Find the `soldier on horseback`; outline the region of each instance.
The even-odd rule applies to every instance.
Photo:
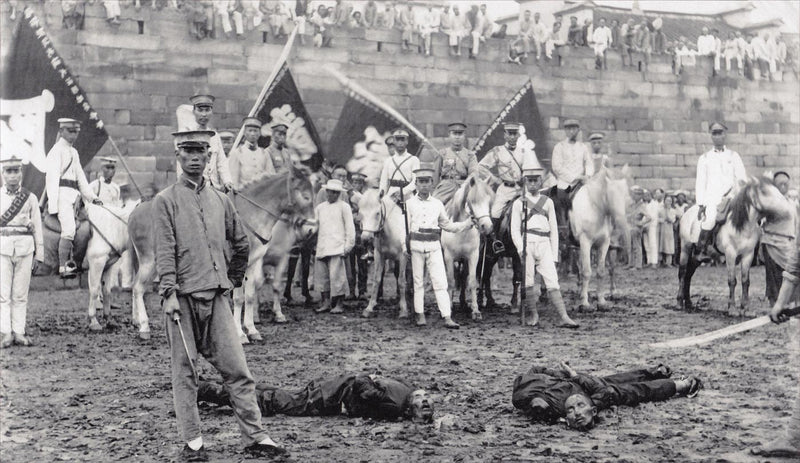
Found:
[[[727,196],[735,187],[747,181],[745,169],[739,154],[725,146],[727,126],[715,121],[710,127],[711,136],[714,148],[701,156],[697,162],[696,183],[696,196],[699,207],[698,214],[698,219],[701,223],[701,231],[694,253],[696,260],[701,263],[708,262],[712,259],[707,253],[707,245],[713,241],[718,218],[724,221],[726,214],[718,214],[718,208],[727,202]]]
[[[73,242],[76,231],[76,202],[81,196],[94,204],[102,205],[102,201],[95,194],[90,187],[80,163],[79,154],[73,146],[78,137],[80,130],[80,121],[68,118],[59,118],[59,138],[47,154],[46,191],[48,206],[48,210],[51,215],[57,215],[61,229],[58,250],[59,273],[63,279],[75,276],[77,269],[77,265],[72,259]]]
[[[443,151],[438,164],[438,176],[440,180],[433,193],[434,196],[445,204],[450,200],[466,178],[476,170],[477,166],[477,159],[475,153],[465,148],[465,138],[466,124],[460,122],[456,122],[448,125],[451,146]]]

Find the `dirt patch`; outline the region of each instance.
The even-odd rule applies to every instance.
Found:
[[[257,380],[290,388],[301,387],[307,380],[348,370],[375,372],[402,378],[432,392],[438,417],[444,418],[442,428],[337,417],[331,418],[268,417],[263,421],[273,437],[292,451],[291,461],[445,461],[468,462],[507,461],[667,461],[709,460],[754,461],[738,453],[775,435],[788,415],[798,382],[795,370],[789,368],[788,326],[768,326],[705,346],[676,351],[652,350],[646,344],[717,329],[738,321],[725,315],[727,287],[723,269],[699,269],[694,282],[695,299],[704,298],[700,312],[689,314],[676,310],[677,269],[618,271],[618,289],[609,312],[572,313],[582,327],[576,331],[557,329],[551,308],[542,308],[542,327],[532,330],[518,327],[518,317],[499,311],[484,311],[483,322],[471,322],[466,311],[456,311],[456,319],[463,323],[461,331],[446,331],[433,313],[435,302],[429,298],[429,326],[421,330],[395,318],[398,308],[389,302],[380,306],[377,319],[363,320],[357,316],[364,303],[349,302],[346,316],[318,315],[298,304],[284,309],[293,321],[285,326],[261,325],[265,343],[245,347],[250,368]],[[130,303],[127,292],[115,297],[117,330],[89,335],[85,320],[86,290],[76,289],[46,290],[59,287],[39,280],[32,294],[27,326],[37,346],[1,351],[0,453],[3,462],[58,461],[165,461],[175,457],[180,445],[172,409],[168,353],[156,296],[148,296],[153,338],[148,344],[136,341],[134,328],[129,325]],[[697,398],[605,411],[601,426],[584,435],[559,426],[532,425],[511,407],[512,379],[533,364],[556,365],[559,359],[570,359],[574,368],[604,374],[642,365],[668,363],[677,374],[700,375],[707,387]],[[202,407],[203,431],[212,456],[220,461],[243,461],[238,431],[229,408]],[[753,269],[751,316],[765,312],[763,268]],[[509,270],[496,270],[498,303],[509,300]],[[577,306],[575,282],[565,282],[567,304]],[[200,375],[214,379],[219,377],[207,362],[199,361]],[[390,277],[386,294],[395,294]]]

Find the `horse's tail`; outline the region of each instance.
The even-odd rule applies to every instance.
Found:
[[[135,244],[129,235],[128,246],[129,251],[130,249],[130,263],[132,270],[133,270],[131,274],[135,274],[138,273],[139,267],[139,262],[138,255]]]

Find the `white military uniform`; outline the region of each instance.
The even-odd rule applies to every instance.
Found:
[[[389,196],[402,188],[404,198],[408,198],[416,188],[414,170],[420,169],[420,160],[406,151],[402,153],[397,153],[384,161],[379,183],[379,189]]]
[[[94,192],[97,197],[102,201],[104,205],[111,205],[119,207],[122,206],[120,186],[112,181],[106,182],[104,178],[101,177],[96,179],[89,184],[90,189]]]
[[[528,192],[525,197],[528,201],[527,208],[528,219],[525,223],[525,238],[527,242],[525,263],[526,277],[524,283],[525,287],[532,287],[534,283],[535,271],[541,275],[547,289],[560,289],[558,279],[554,256],[558,256],[558,248],[559,242],[557,220],[553,201],[549,198],[538,193],[534,194]],[[523,218],[523,198],[521,197],[513,201],[511,214],[510,229],[512,239],[517,250],[521,253],[523,248],[522,224]]]
[[[491,212],[491,217],[496,219],[502,217],[502,212],[509,202],[521,193],[520,181],[522,177],[522,166],[535,159],[538,164],[535,151],[525,148],[518,144],[512,153],[507,144],[492,148],[483,158],[479,164],[489,170],[495,170],[495,174],[499,177],[502,182],[497,189]]]
[[[50,214],[57,214],[61,229],[60,238],[70,241],[74,239],[76,228],[74,207],[77,200],[82,196],[89,201],[98,198],[91,189],[81,166],[78,152],[64,138],[59,138],[48,153],[46,160],[47,165],[46,178],[46,191],[48,199],[48,210]]]
[[[558,182],[557,187],[563,190],[574,184],[577,179],[581,176],[591,177],[594,173],[594,162],[588,146],[582,142],[576,141],[573,143],[566,139],[556,144],[553,151],[551,162],[551,169]]]
[[[414,291],[414,312],[421,315],[424,311],[424,273],[426,269],[433,288],[439,310],[442,317],[451,317],[451,305],[448,290],[447,278],[440,241],[441,230],[457,233],[472,227],[472,223],[468,221],[453,223],[449,218],[442,202],[430,195],[425,200],[416,195],[407,200],[406,204],[409,223],[409,232]]]
[[[245,141],[243,144],[231,150],[228,161],[230,169],[231,177],[234,187],[238,189],[244,185],[265,174],[272,175],[276,174],[270,155],[262,148]]]
[[[697,164],[696,187],[696,194],[697,204],[706,207],[705,218],[701,225],[702,230],[711,230],[715,226],[718,205],[722,202],[724,196],[736,186],[738,181],[747,181],[745,169],[740,155],[724,146],[720,151],[713,149],[700,156]]]
[[[44,257],[42,226],[37,196],[30,192],[28,197],[21,209],[11,221],[0,229],[0,333],[6,335],[12,333],[24,335],[25,331],[27,304],[33,259],[42,262]],[[8,191],[4,185],[0,190],[0,214],[6,213],[17,195]]]
[[[206,165],[204,172],[204,177],[208,179],[214,188],[220,191],[224,191],[226,184],[232,183],[231,176],[228,164],[228,159],[225,154],[221,139],[218,133],[211,128],[201,129],[196,122],[188,126],[180,128],[179,131],[211,130],[215,132],[209,141],[209,160]],[[182,169],[179,162],[176,169],[178,179],[182,174]]]

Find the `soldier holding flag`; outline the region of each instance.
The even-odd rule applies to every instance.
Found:
[[[81,130],[81,123],[75,119],[67,118],[59,118],[59,138],[47,154],[46,189],[49,214],[57,214],[61,230],[58,248],[59,273],[63,279],[75,276],[77,269],[77,265],[72,259],[73,242],[76,231],[75,209],[77,200],[81,197],[95,204],[102,205],[102,202],[91,189],[81,165],[78,152],[73,146]]]

